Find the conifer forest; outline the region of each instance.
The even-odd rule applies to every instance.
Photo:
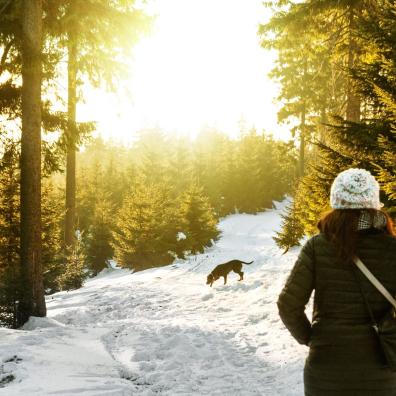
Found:
[[[95,118],[81,116],[83,106],[90,103],[92,92],[116,93],[124,89],[127,73],[135,73],[129,59],[138,58],[139,48],[155,32],[157,16],[136,0],[0,0],[0,326],[15,329],[25,324],[31,316],[46,317],[46,299],[54,293],[79,289],[85,282],[113,265],[136,272],[166,265],[206,252],[222,237],[218,222],[232,214],[258,214],[275,209],[275,202],[286,202],[280,229],[271,236],[282,252],[300,244],[303,237],[315,234],[318,217],[329,208],[330,185],[339,172],[350,167],[367,169],[379,180],[385,209],[396,217],[396,0],[282,0],[260,3],[258,11],[269,17],[253,26],[258,53],[274,55],[269,74],[262,70],[262,76],[276,86],[272,109],[262,105],[261,113],[275,115],[277,122],[288,134],[286,139],[279,137],[276,130],[250,121],[240,122],[235,133],[221,124],[201,122],[197,133],[172,133],[159,122],[137,128],[108,123],[104,134]],[[205,86],[204,102],[210,99],[212,86]],[[191,114],[179,114],[180,118],[199,112],[200,105],[192,106]],[[116,137],[121,132],[131,137],[126,143]],[[192,45],[199,50],[201,31]],[[230,88],[224,98],[240,94]],[[97,113],[110,111],[108,107],[98,108]],[[203,62],[210,69],[217,63]]]

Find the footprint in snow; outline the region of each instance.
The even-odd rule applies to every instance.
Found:
[[[17,371],[17,367],[22,361],[22,359],[15,355],[14,356],[4,359],[3,363],[1,364],[0,365],[0,388],[4,388],[5,387],[16,379],[14,372]]]
[[[255,314],[249,315],[247,320],[246,323],[249,324],[257,324],[263,321],[268,318],[268,313],[263,313],[265,314]]]
[[[218,312],[230,312],[231,310],[230,308],[220,307],[219,307],[215,310]]]
[[[214,297],[213,293],[209,293],[207,294],[203,296],[202,296],[201,300],[202,298],[202,301],[206,301],[212,299]]]

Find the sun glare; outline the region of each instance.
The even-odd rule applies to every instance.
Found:
[[[167,131],[193,136],[206,126],[214,127],[235,136],[239,132],[242,120],[246,128],[254,127],[272,133],[279,138],[288,138],[288,132],[277,124],[277,107],[273,102],[278,90],[277,85],[266,76],[273,66],[275,55],[260,48],[257,34],[258,24],[268,16],[260,0],[160,0],[155,4],[156,20],[151,35],[140,42],[134,50],[134,59],[131,63],[131,79],[123,88],[123,97],[111,95],[95,96],[91,101],[102,135],[120,140],[130,140],[136,130],[149,127],[160,127]]]

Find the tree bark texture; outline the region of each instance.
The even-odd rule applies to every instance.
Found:
[[[300,133],[299,161],[299,177],[303,177],[305,169],[305,158],[306,136],[306,113],[307,109],[306,102],[306,94],[305,90],[306,82],[305,83],[307,72],[307,63],[305,59],[303,67],[303,82],[304,82],[302,102],[301,116]]]
[[[66,208],[65,231],[65,245],[67,249],[72,250],[75,245],[76,211],[76,123],[76,111],[77,95],[76,91],[77,67],[77,49],[75,25],[73,19],[75,15],[73,11],[73,2],[71,2],[70,9],[70,21],[68,29],[68,117],[66,173]]]
[[[299,176],[302,177],[304,176],[305,166],[305,157],[306,135],[306,106],[304,101],[303,108],[301,114],[300,138],[299,157]]]
[[[46,309],[42,274],[41,253],[41,91],[42,69],[41,51],[42,35],[42,0],[23,0],[22,23],[22,123],[21,152],[21,218],[20,222],[21,232],[21,298],[18,309],[18,325],[20,326],[28,320],[29,316],[46,316]]]

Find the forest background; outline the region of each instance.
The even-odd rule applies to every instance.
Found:
[[[395,116],[396,6],[394,1],[274,1],[262,5],[271,8],[274,17],[257,32],[263,48],[277,50],[278,58],[271,77],[280,83],[280,122],[290,122],[293,139],[289,142],[280,141],[261,131],[241,129],[239,137],[233,140],[222,131],[207,127],[194,140],[165,134],[160,128],[142,130],[129,148],[94,137],[95,123],[76,123],[76,104],[84,98],[85,82],[115,90],[123,74],[124,61],[136,42],[149,32],[152,19],[132,1],[83,1],[79,0],[23,1],[0,0],[0,115],[1,119],[0,204],[0,325],[18,327],[32,314],[45,316],[44,294],[80,287],[85,279],[100,272],[114,258],[120,266],[138,270],[171,263],[174,259],[201,252],[219,237],[216,225],[220,217],[237,212],[256,213],[272,207],[272,202],[290,194],[294,197],[284,217],[283,230],[275,237],[279,246],[286,249],[299,243],[302,237],[314,233],[318,216],[327,209],[330,184],[338,172],[350,167],[368,168],[381,181],[384,203],[391,214],[395,211],[396,187],[395,176],[396,162]],[[33,80],[40,85],[39,108],[29,105],[38,91],[27,90]],[[33,200],[28,184],[35,182],[41,186]],[[27,162],[24,153],[35,145],[31,159]],[[36,34],[36,50],[32,46],[29,34]],[[59,83],[67,85],[67,97],[63,95]],[[35,125],[37,130],[30,136],[28,128]],[[31,74],[32,64],[40,68]]]

